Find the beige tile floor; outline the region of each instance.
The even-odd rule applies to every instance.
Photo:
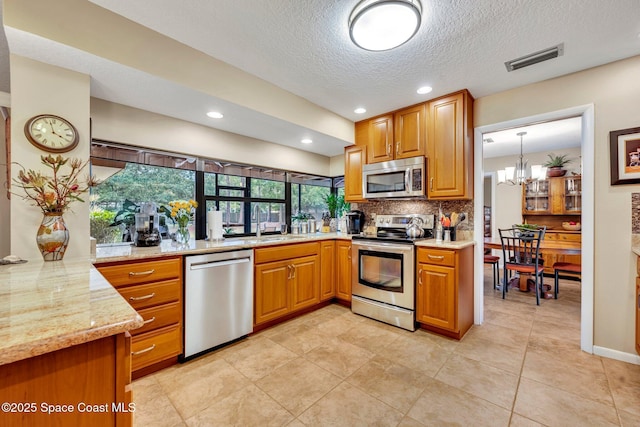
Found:
[[[500,292],[493,290],[489,270],[485,271],[485,324],[473,327],[460,342],[420,330],[412,333],[353,314],[342,306],[332,305],[264,331],[226,348],[135,381],[133,385],[136,408],[134,422],[136,426],[371,426],[430,426],[449,425],[472,426],[640,426],[640,367],[584,353],[579,350],[580,289],[578,282],[562,281],[559,300],[543,300],[538,308],[533,295],[512,290],[503,301]]]

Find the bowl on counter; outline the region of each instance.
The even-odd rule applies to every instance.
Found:
[[[571,224],[568,222],[564,222],[562,223],[562,227],[564,230],[571,231],[577,231],[581,230],[581,223]]]

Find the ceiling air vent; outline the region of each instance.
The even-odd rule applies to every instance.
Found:
[[[548,60],[562,56],[564,52],[564,43],[561,44],[512,60],[504,63],[508,72],[516,70],[532,65]]]

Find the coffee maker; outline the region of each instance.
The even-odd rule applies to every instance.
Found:
[[[347,233],[350,234],[360,234],[364,230],[365,222],[365,216],[364,212],[357,210],[353,210],[345,214],[346,219]]]
[[[155,203],[149,202],[151,203],[142,203],[140,210],[140,212],[135,214],[135,226],[136,230],[134,242],[136,246],[142,247],[157,246],[161,244],[161,236],[159,230],[159,215],[157,211]]]

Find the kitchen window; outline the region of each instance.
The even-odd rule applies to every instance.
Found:
[[[104,181],[91,192],[92,215],[91,220],[91,234],[101,243],[111,243],[121,241],[123,227],[109,227],[116,213],[121,209],[127,199],[136,204],[149,201],[166,205],[170,200],[183,199],[195,199],[199,205],[192,226],[192,235],[199,239],[206,238],[206,211],[214,207],[223,212],[223,225],[226,236],[237,236],[255,234],[258,222],[263,233],[279,233],[281,224],[291,225],[291,216],[301,212],[309,213],[319,220],[326,209],[325,197],[332,191],[344,192],[343,177],[334,179],[260,167],[226,162],[212,159],[194,158],[179,154],[145,149],[103,141],[93,140],[91,148],[92,173],[105,177]]]

